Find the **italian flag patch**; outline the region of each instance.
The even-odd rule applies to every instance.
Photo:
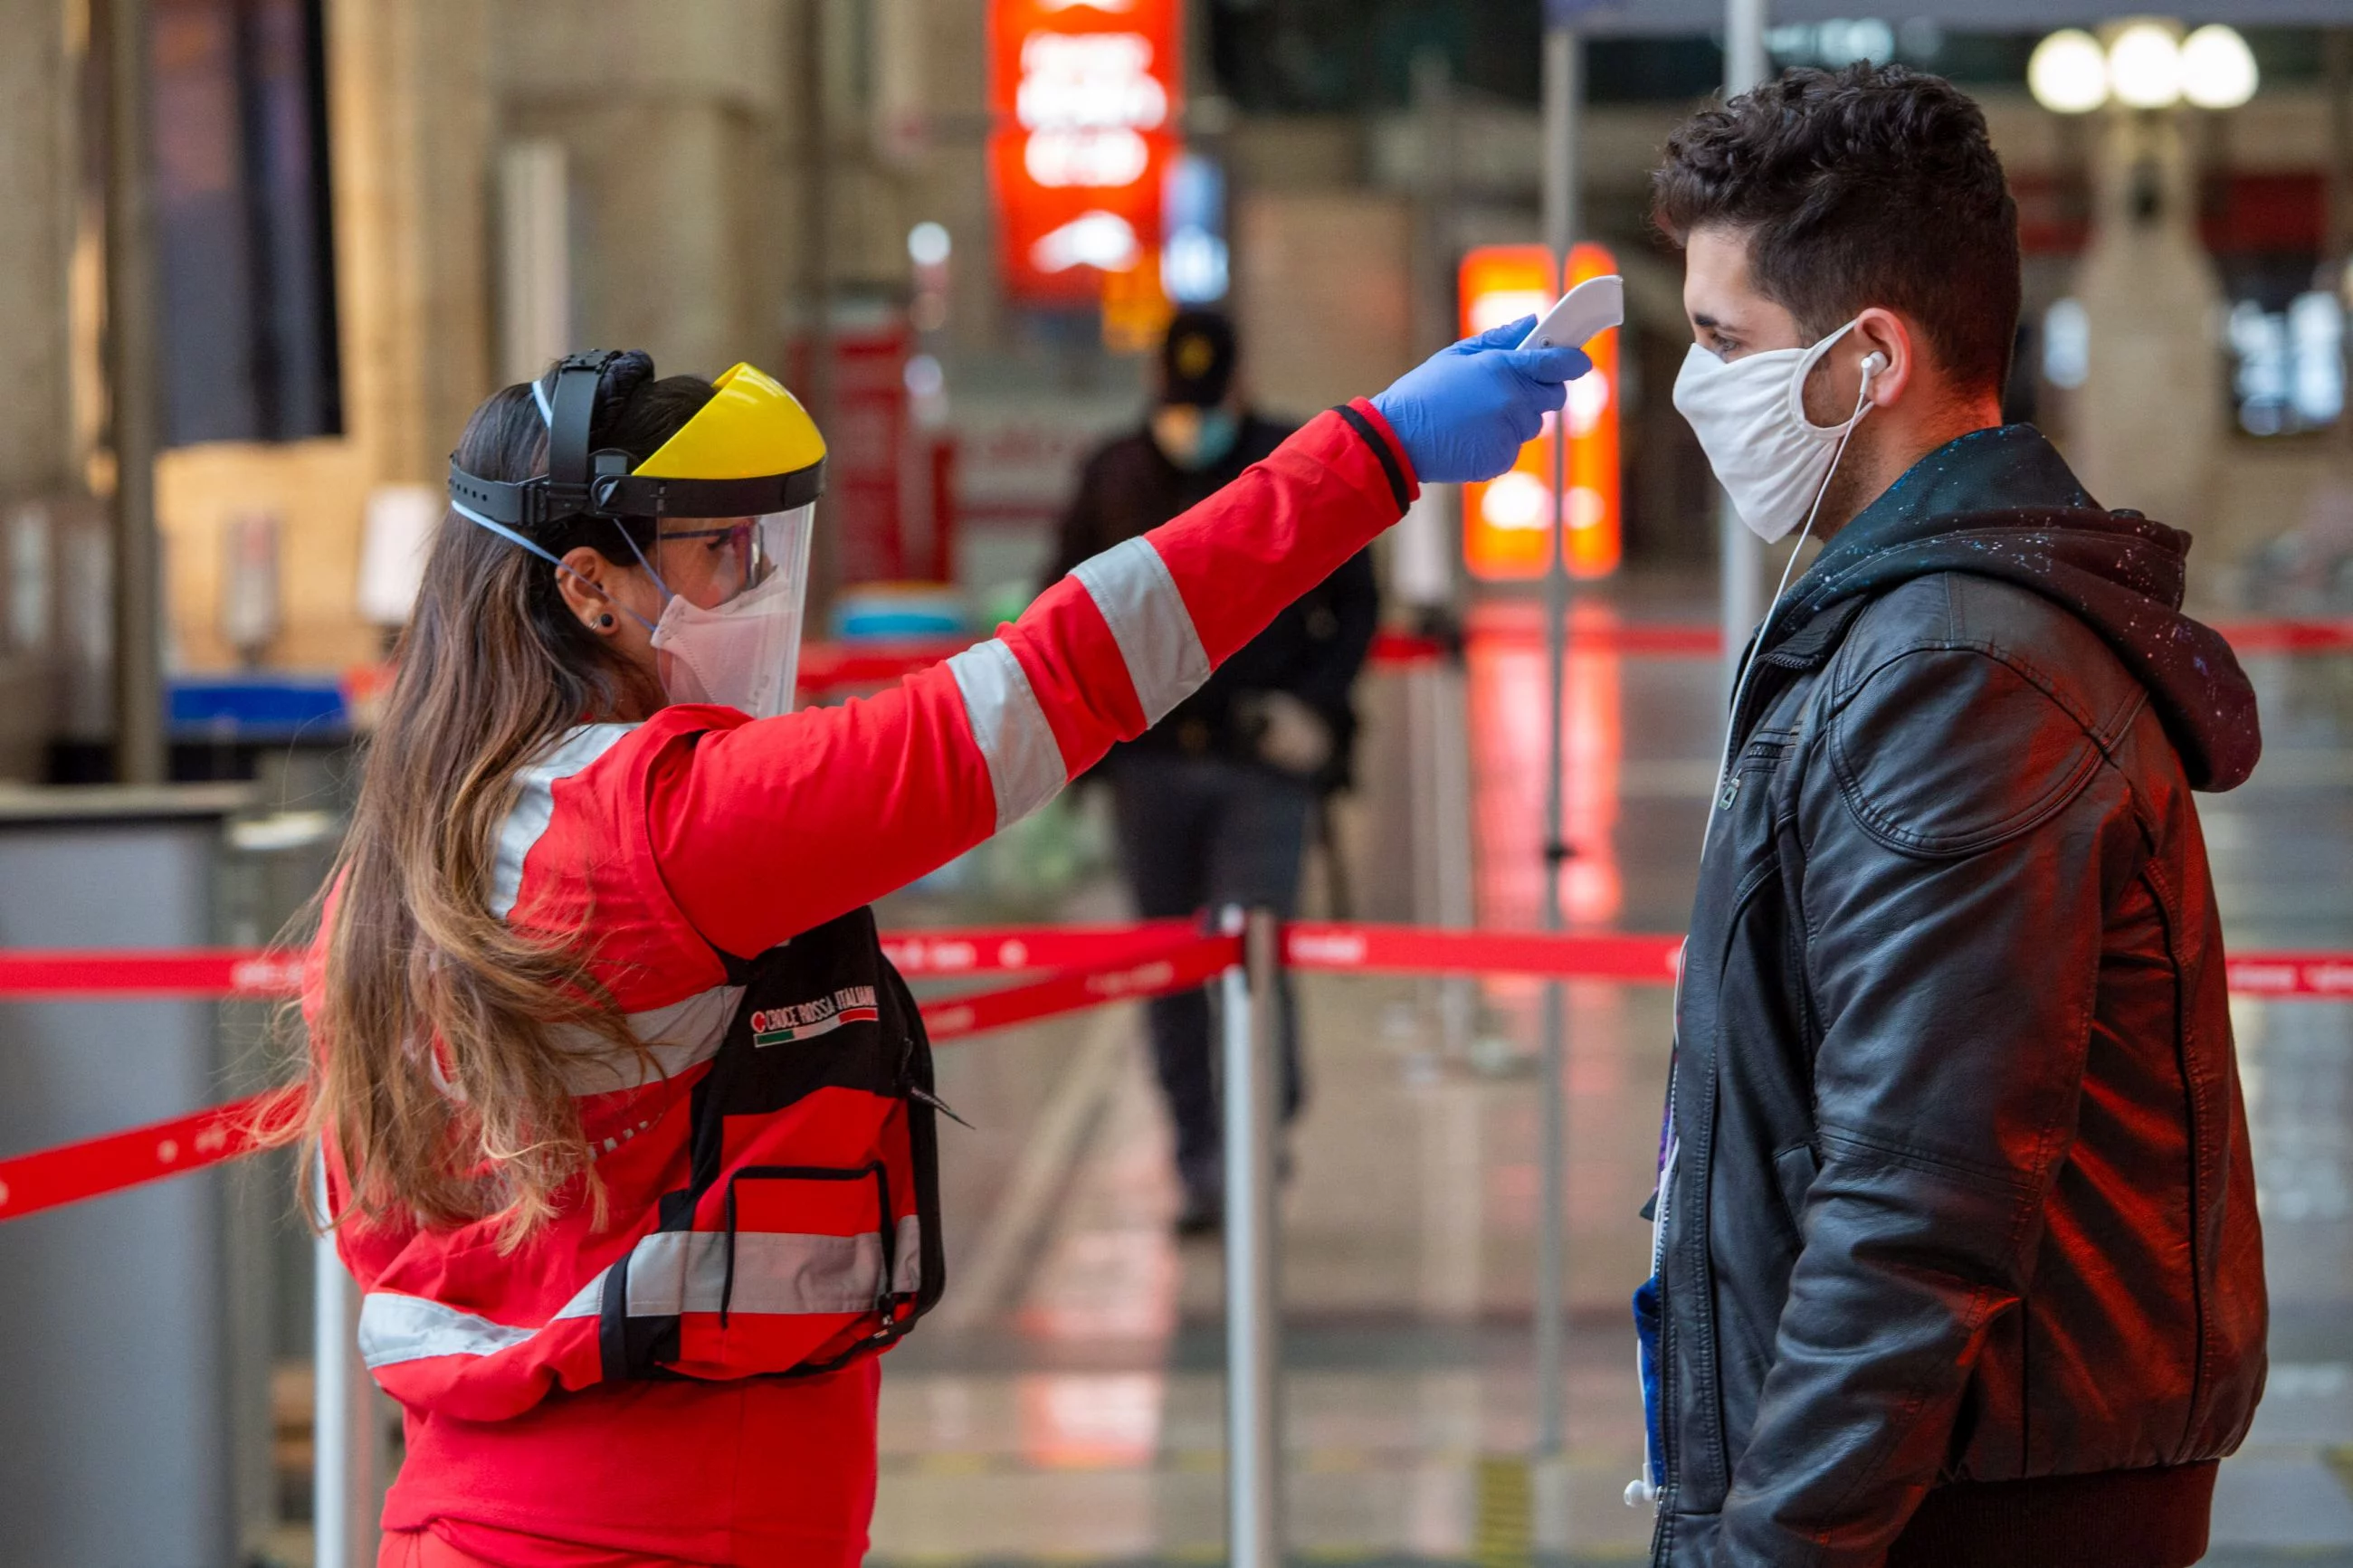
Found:
[[[795,1043],[823,1036],[849,1024],[879,1022],[879,1013],[874,986],[849,986],[808,1002],[754,1010],[749,1018],[754,1046],[761,1047]]]

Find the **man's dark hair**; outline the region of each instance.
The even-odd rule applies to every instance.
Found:
[[[1664,163],[1653,175],[1653,221],[1679,246],[1696,229],[1719,226],[1746,235],[1751,281],[1760,293],[1788,308],[1809,337],[1818,339],[1873,304],[1899,310],[1921,323],[1943,369],[1961,387],[1999,390],[2006,380],[2021,294],[2016,209],[1978,105],[1941,78],[1895,66],[1858,62],[1836,71],[1799,68],[1693,116],[1669,138]]]

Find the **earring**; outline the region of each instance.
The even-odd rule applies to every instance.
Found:
[[[601,614],[597,616],[595,624],[599,630],[609,630],[615,626],[615,617],[609,612]]]

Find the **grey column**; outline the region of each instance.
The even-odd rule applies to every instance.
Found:
[[[1759,601],[1763,551],[1761,542],[1743,525],[1728,497],[1721,500],[1718,515],[1721,557],[1720,616],[1723,642],[1724,689],[1728,699],[1736,683],[1742,649],[1764,612]],[[1726,0],[1726,26],[1725,97],[1729,98],[1763,82],[1770,70],[1764,38],[1768,0]]]

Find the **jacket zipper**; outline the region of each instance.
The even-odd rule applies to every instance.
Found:
[[[898,1077],[905,1098],[922,1103],[969,1130],[976,1130],[971,1122],[963,1117],[934,1092],[916,1082],[912,1068],[915,1041],[913,1035],[902,1037],[902,1057]]]
[[[944,1101],[930,1091],[915,1085],[909,1085],[905,1091],[908,1098],[923,1103],[969,1130],[976,1130],[972,1123],[964,1118]]]
[[[1660,1321],[1658,1379],[1662,1479],[1654,1504],[1656,1510],[1651,1553],[1652,1563],[1662,1564],[1669,1542],[1669,1528],[1679,1487],[1675,1426],[1671,1415],[1672,1394],[1675,1336],[1666,1247],[1662,1244],[1658,1269]]]

